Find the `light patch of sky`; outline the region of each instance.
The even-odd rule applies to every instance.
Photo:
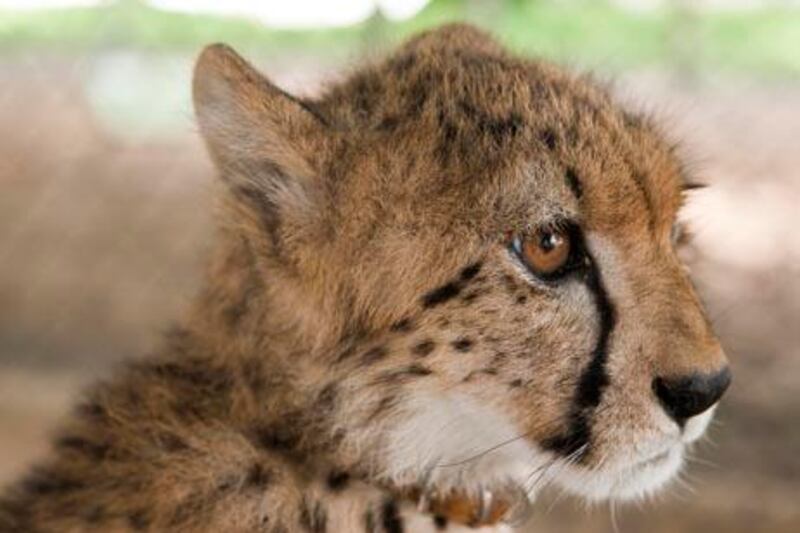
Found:
[[[267,26],[277,28],[309,28],[347,26],[356,24],[365,20],[377,10],[381,11],[386,17],[395,20],[410,18],[421,10],[430,0],[246,0],[147,0],[148,4],[158,9],[193,13],[210,13],[229,16],[241,16],[255,18]],[[0,8],[11,9],[30,9],[76,7],[107,4],[107,0],[0,0]]]

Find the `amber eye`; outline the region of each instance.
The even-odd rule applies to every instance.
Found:
[[[567,265],[570,259],[573,244],[570,235],[567,231],[557,228],[544,228],[525,236],[512,236],[511,247],[518,256],[533,273],[546,278],[558,273]]]

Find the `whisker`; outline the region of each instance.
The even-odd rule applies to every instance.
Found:
[[[704,459],[687,452],[685,455],[687,461],[709,467],[715,469],[720,469],[721,467],[720,465],[709,460]]]
[[[560,466],[559,472],[577,462],[584,454],[588,445],[584,445],[579,449],[574,452],[567,457]],[[549,515],[553,508],[566,496],[567,492],[565,488],[561,487],[558,493],[544,514]]]
[[[687,497],[696,495],[696,490],[687,479],[684,479],[684,474],[678,474],[674,480],[676,485],[687,494],[683,495]]]
[[[521,439],[525,438],[532,433],[530,431],[506,440],[488,448],[485,450],[463,460],[451,463],[445,463],[437,465],[437,467],[451,467],[460,466],[481,458],[492,452]]]
[[[525,482],[526,485],[530,485],[528,489],[528,495],[533,495],[535,489],[539,488],[538,486],[550,468],[557,462],[557,458],[553,458],[546,463],[532,470],[532,471],[528,476]],[[536,474],[540,474],[534,479],[533,479]]]
[[[617,502],[612,499],[609,502],[609,507],[610,519],[612,527],[614,533],[621,533],[616,512],[617,508],[616,506]]]

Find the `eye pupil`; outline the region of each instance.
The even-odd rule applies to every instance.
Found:
[[[561,244],[561,240],[559,236],[552,232],[543,232],[540,241],[540,248],[546,252],[550,252],[554,249]]]

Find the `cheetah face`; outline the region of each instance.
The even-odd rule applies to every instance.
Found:
[[[320,355],[309,356],[309,391],[323,387],[332,398],[331,425],[343,462],[361,465],[365,475],[399,490],[509,491],[530,496],[550,481],[591,499],[638,497],[659,488],[679,470],[686,447],[700,437],[730,379],[725,359],[675,248],[676,217],[688,184],[673,149],[647,119],[621,110],[601,87],[549,65],[511,57],[487,36],[467,27],[449,27],[417,37],[388,60],[360,71],[316,100],[296,100],[274,87],[227,48],[211,47],[200,59],[195,76],[195,102],[201,129],[229,190],[237,227],[257,253],[274,304]]]

